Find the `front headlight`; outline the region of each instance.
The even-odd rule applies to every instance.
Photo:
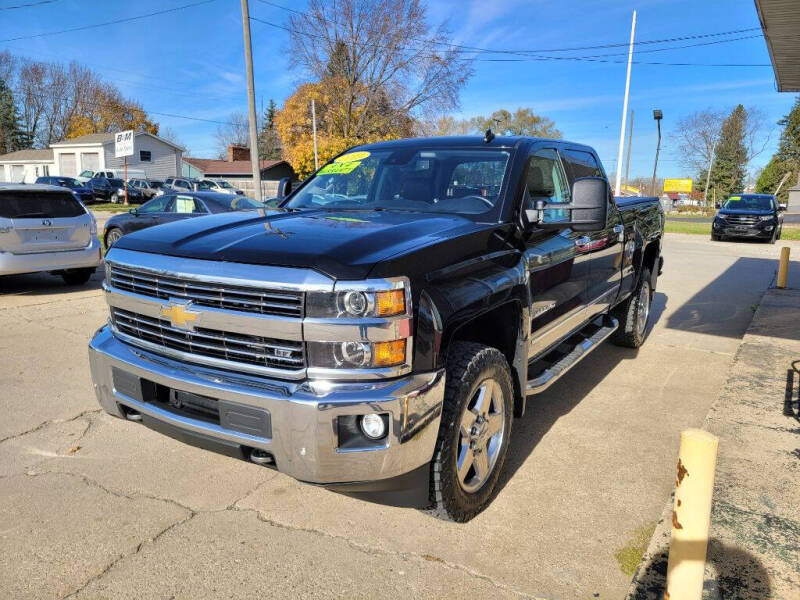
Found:
[[[406,362],[406,338],[387,342],[363,342],[359,341],[337,342],[308,342],[307,352],[309,365],[314,367],[336,369],[368,369],[390,367],[401,365]]]
[[[378,291],[372,291],[350,290],[330,293],[324,292],[310,292],[306,299],[306,313],[308,317],[348,317],[353,318],[386,317],[400,315],[406,313],[405,289],[397,289]]]
[[[774,219],[774,216],[772,215],[763,215],[765,216],[761,216],[760,219],[762,221],[769,221]]]

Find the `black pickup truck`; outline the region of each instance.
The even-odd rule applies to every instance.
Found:
[[[513,418],[524,415],[528,395],[541,393],[607,338],[634,349],[643,343],[658,275],[664,219],[658,199],[615,199],[597,155],[590,147],[558,140],[492,136],[400,140],[356,147],[330,161],[272,209],[203,217],[148,229],[123,237],[106,255],[104,288],[112,317],[90,342],[91,370],[99,403],[110,414],[144,424],[182,441],[274,468],[297,479],[370,500],[429,509],[441,516],[464,522],[482,510],[492,498],[512,433]]]

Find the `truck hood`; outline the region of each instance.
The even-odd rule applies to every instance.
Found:
[[[479,231],[487,227],[457,215],[392,211],[314,210],[293,211],[260,209],[256,211],[227,213],[184,220],[147,229],[125,236],[118,241],[115,248],[198,259],[315,269],[335,279],[364,279],[377,262],[430,244]]]
[[[718,216],[733,215],[750,215],[761,216],[772,215],[774,211],[768,210],[758,210],[736,209],[720,209],[718,212]]]

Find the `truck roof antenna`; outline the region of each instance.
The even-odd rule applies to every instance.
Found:
[[[486,130],[484,138],[484,142],[486,143],[490,143],[495,137],[495,135],[490,128]]]

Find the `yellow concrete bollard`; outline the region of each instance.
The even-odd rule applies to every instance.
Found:
[[[711,510],[718,442],[718,437],[699,429],[688,429],[681,433],[672,521],[672,529],[668,564],[666,600],[700,600],[702,595]]]
[[[790,253],[790,248],[784,246],[781,250],[777,280],[777,287],[782,289],[786,288],[787,282],[788,269]]]

